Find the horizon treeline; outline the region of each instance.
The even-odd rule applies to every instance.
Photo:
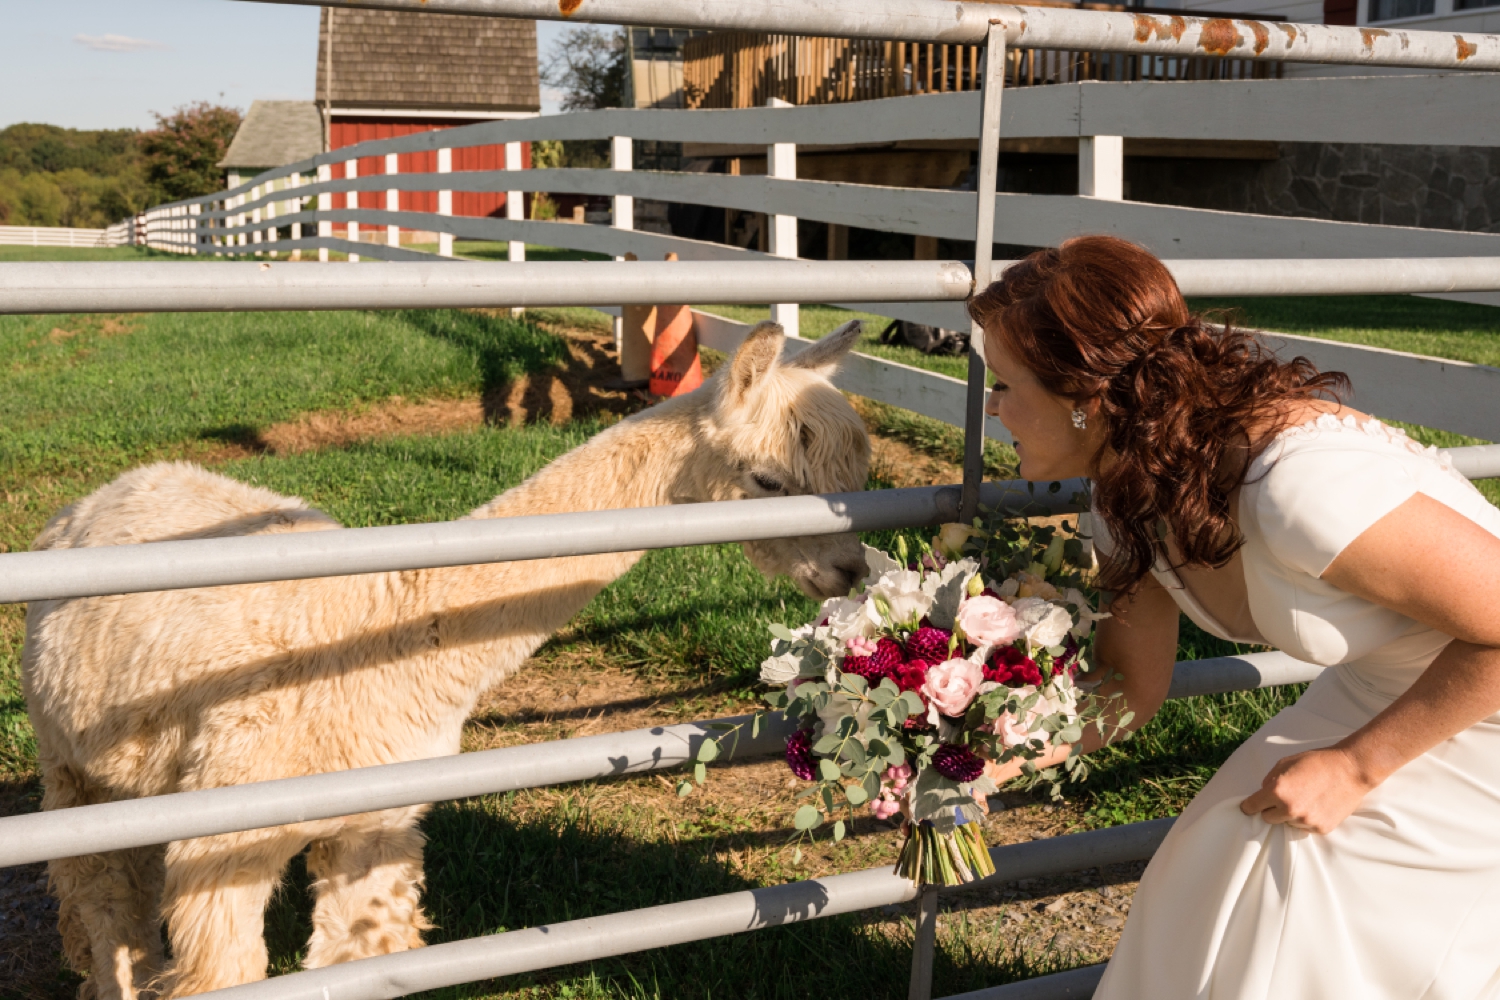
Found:
[[[134,129],[80,130],[39,123],[19,123],[0,130],[0,225],[53,226],[103,228],[155,204],[218,190],[223,177],[215,165],[222,157],[242,118],[238,110],[199,103],[157,117],[159,128],[149,131]]]

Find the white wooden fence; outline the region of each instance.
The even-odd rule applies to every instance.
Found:
[[[15,245],[39,247],[110,247],[130,244],[134,239],[134,220],[127,220],[102,229],[86,228],[24,226],[0,226],[0,245]]]
[[[606,253],[677,251],[688,263],[670,266],[685,285],[712,278],[727,302],[764,288],[756,274],[786,275],[783,297],[814,302],[854,295],[869,310],[960,328],[963,284],[991,280],[990,235],[1007,243],[1049,244],[1079,232],[1113,232],[1142,242],[1170,260],[1184,289],[1234,287],[1245,295],[1365,289],[1376,271],[1386,291],[1499,290],[1500,237],[1207,212],[1119,201],[1120,136],[1500,144],[1500,122],[1473,109],[1497,104],[1494,78],[1454,76],[1399,80],[1073,85],[1012,92],[1000,108],[999,91],[837,106],[698,112],[616,111],[474,126],[351,147],[263,175],[224,193],[153,208],[144,218],[146,244],[180,253],[260,256],[260,264],[0,265],[0,311],[107,310],[154,295],[193,300],[228,289],[241,307],[275,309],[320,293],[327,308],[379,303],[435,281],[424,305],[508,304],[523,283],[535,301],[580,301],[580,286],[665,275],[647,264],[442,264],[394,244],[392,227],[439,231],[445,257],[454,237],[547,244]],[[921,0],[819,0],[796,5],[748,5],[739,0],[589,0],[572,19],[987,44],[987,65],[1000,66],[1005,44],[1183,55],[1210,46],[1233,57],[1500,70],[1500,37],[1204,20]],[[0,864],[286,823],[321,808],[328,815],[641,770],[689,758],[701,726],[525,747],[457,757],[0,819]],[[1,600],[277,579],[616,549],[646,511],[514,519],[497,534],[476,522],[321,533],[295,554],[249,537],[0,556]],[[226,998],[345,1000],[385,997],[914,899],[913,886],[880,869],[495,935],[280,977],[215,993]],[[1012,135],[1078,135],[1088,155],[1083,195],[1048,197],[921,191],[795,180],[793,145],[980,136],[979,190],[991,191],[1000,132]],[[629,229],[632,197],[722,205],[789,218],[976,241],[976,261],[892,264],[904,291],[878,303],[871,274],[848,264],[764,260],[768,255]],[[696,543],[940,522],[973,503],[1031,499],[1023,484],[978,488],[980,368],[971,362],[969,383],[933,392],[967,428],[965,487],[731,502],[678,511]],[[1355,370],[1364,409],[1491,439],[1500,437],[1494,369],[1297,339],[1295,347],[1323,365]],[[1149,857],[1171,823],[1165,820],[995,850],[997,882]],[[614,197],[613,227],[451,216],[452,190],[574,190]],[[614,170],[451,173],[452,147],[543,139],[611,138]],[[632,172],[627,140],[765,142],[775,171],[764,179]],[[1316,669],[1274,653],[1179,665],[1174,696],[1306,680]],[[381,211],[335,206],[356,191],[439,190],[438,214]],[[426,11],[558,18],[551,0],[426,0]],[[1096,969],[970,994],[974,998],[1084,996]],[[922,894],[911,997],[928,997],[938,893]],[[393,261],[367,279],[368,264],[280,268],[272,257],[313,248]],[[394,153],[436,148],[440,175],[396,175]],[[387,173],[332,180],[334,163],[379,155]],[[861,362],[851,366],[866,395],[885,393],[898,378]],[[333,239],[334,222],[386,231],[383,245]],[[1471,475],[1500,471],[1491,449],[1467,449],[1458,457]],[[334,5],[405,8],[405,0],[334,0]],[[655,286],[618,295],[626,303],[660,298]],[[713,335],[730,344],[737,331],[721,321]],[[774,732],[743,750],[774,749]],[[629,533],[631,549],[658,544]],[[1045,507],[1065,494],[1036,492]],[[517,782],[516,757],[530,762]]]

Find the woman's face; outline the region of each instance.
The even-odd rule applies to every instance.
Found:
[[[1082,430],[1075,427],[1072,418],[1074,402],[1046,391],[1030,371],[1016,359],[997,330],[986,330],[986,362],[996,380],[985,405],[986,413],[998,419],[1011,434],[1020,460],[1019,475],[1029,481],[1050,481],[1090,475],[1091,462],[1104,440],[1096,403],[1091,401],[1081,405],[1086,418],[1086,427]]]

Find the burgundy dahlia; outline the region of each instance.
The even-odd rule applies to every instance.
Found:
[[[941,775],[957,782],[968,782],[977,779],[984,772],[984,761],[969,748],[957,745],[945,744],[936,751],[932,758],[932,764]]]
[[[906,653],[909,660],[920,660],[933,665],[946,661],[949,657],[950,642],[953,635],[950,631],[929,626],[919,627],[906,641]]]
[[[1077,638],[1070,634],[1064,644],[1065,649],[1063,655],[1052,663],[1051,676],[1057,676],[1065,671],[1069,677],[1074,677],[1078,672],[1080,664],[1080,647]]]
[[[1043,680],[1038,665],[1015,646],[1007,646],[996,651],[985,665],[983,671],[985,679],[1011,687],[1018,687],[1028,685],[1040,686]]]
[[[786,759],[789,768],[796,777],[802,780],[812,780],[816,773],[811,748],[811,733],[807,730],[799,730],[786,740]]]
[[[892,679],[901,691],[919,691],[925,682],[928,664],[920,660],[913,660],[902,664],[892,673]]]
[[[878,639],[876,652],[867,656],[846,656],[839,667],[844,671],[854,673],[864,678],[873,685],[879,683],[882,678],[893,676],[902,664],[903,658],[901,647],[895,640],[885,637]]]

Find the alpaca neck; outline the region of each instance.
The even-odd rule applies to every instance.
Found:
[[[416,571],[406,575],[410,615],[433,621],[439,649],[471,652],[451,680],[473,697],[510,675],[528,655],[640,558],[641,552],[624,552]],[[663,403],[602,433],[472,513],[470,517],[489,518],[654,506],[705,498],[698,488],[699,421],[710,394],[705,391]]]

